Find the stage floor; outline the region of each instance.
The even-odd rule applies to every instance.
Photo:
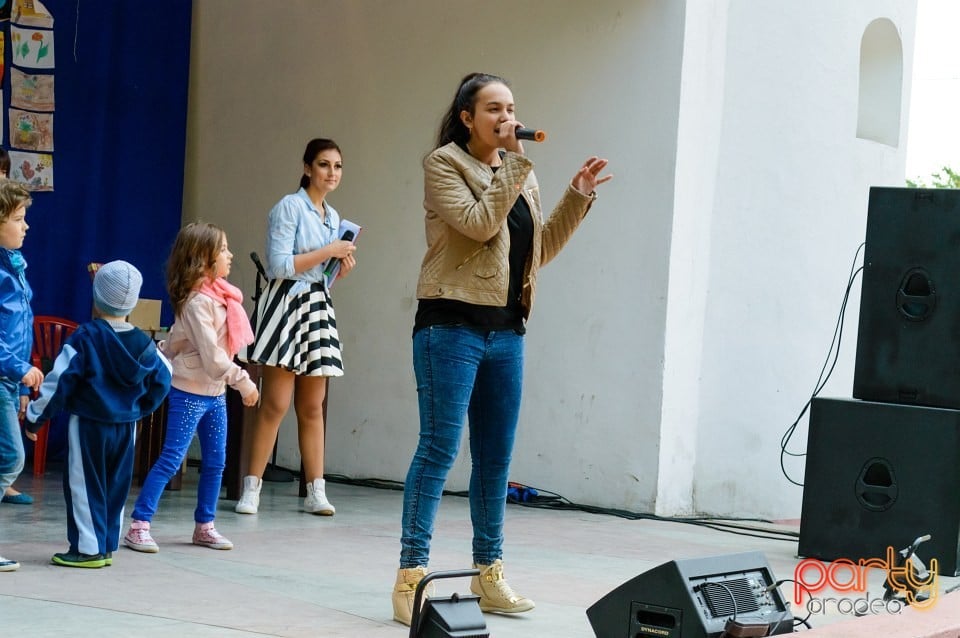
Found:
[[[33,505],[0,504],[0,554],[22,563],[18,572],[0,573],[0,625],[5,636],[191,637],[298,636],[402,637],[410,630],[392,621],[390,596],[398,560],[402,492],[328,482],[328,496],[338,509],[334,518],[302,514],[297,482],[265,483],[258,516],[235,515],[232,501],[221,499],[216,527],[236,545],[232,551],[217,551],[191,545],[197,469],[187,470],[182,491],[166,492],[151,529],[161,552],[144,555],[121,546],[110,568],[91,570],[52,566],[51,555],[67,549],[60,476],[55,468],[39,480],[25,473],[15,485],[36,499]],[[797,561],[797,541],[755,537],[686,524],[508,505],[505,556],[506,574],[513,588],[537,602],[534,612],[512,616],[484,614],[490,635],[500,638],[593,638],[585,610],[617,586],[662,563],[673,560],[752,551],[764,553],[777,579],[792,578]],[[432,550],[431,571],[470,568],[470,526],[467,499],[455,496],[444,496]],[[809,617],[813,628],[856,619],[834,611]],[[439,594],[469,591],[468,579],[438,580]],[[799,524],[754,524],[764,529],[797,533]],[[871,576],[870,596],[882,596],[882,574]],[[955,585],[960,578],[940,578],[941,592]],[[793,594],[792,582],[780,588],[789,601]],[[134,488],[127,506],[131,510],[138,488]]]

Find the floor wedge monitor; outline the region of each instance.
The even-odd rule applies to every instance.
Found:
[[[897,551],[910,545],[916,538],[928,534],[932,536],[916,553],[929,566],[935,557],[939,575],[957,576],[960,550],[960,410],[861,401],[849,399],[816,398],[811,402],[798,555],[828,561],[844,558],[857,562],[862,559],[886,558],[888,546]]]
[[[791,634],[793,618],[789,606],[777,588],[767,589],[777,581],[764,555],[758,551],[690,559],[674,560],[651,569],[622,584],[588,608],[586,613],[597,638],[712,638],[721,635],[728,620],[745,623],[769,625],[763,635]]]
[[[870,189],[854,379],[853,396],[864,400],[955,408],[960,407],[960,294],[960,190],[875,187]]]

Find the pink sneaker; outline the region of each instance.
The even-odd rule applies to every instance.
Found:
[[[124,545],[136,551],[148,553],[156,553],[160,550],[150,533],[150,523],[146,521],[141,521],[134,519],[128,531],[123,539]]]
[[[194,531],[192,540],[193,544],[206,546],[212,549],[225,550],[229,550],[233,548],[232,542],[225,538],[216,530],[213,521],[206,523],[197,523]]]

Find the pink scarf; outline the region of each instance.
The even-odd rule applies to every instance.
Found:
[[[253,343],[254,337],[250,323],[242,305],[242,292],[223,278],[219,277],[212,283],[206,278],[196,291],[208,296],[222,304],[226,307],[226,319],[228,348],[231,359],[237,354],[243,346]]]

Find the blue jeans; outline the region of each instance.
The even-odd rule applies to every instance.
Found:
[[[195,432],[198,436],[201,450],[201,467],[198,485],[197,504],[194,514],[195,523],[206,523],[214,520],[225,464],[227,423],[225,394],[214,396],[198,395],[171,388],[168,397],[168,407],[166,433],[163,448],[157,460],[151,469],[137,499],[132,515],[134,520],[151,521],[166,485],[181,466]]]
[[[446,478],[457,456],[465,420],[469,416],[469,440],[472,466],[469,488],[469,500],[473,530],[472,558],[476,564],[489,564],[502,557],[503,531],[508,475],[520,408],[523,366],[524,337],[511,330],[486,332],[459,326],[432,326],[418,331],[413,338],[414,365],[419,401],[420,425],[419,442],[405,481],[402,526],[400,568],[427,566],[434,524]]]
[[[23,469],[25,461],[25,454],[18,415],[20,402],[19,395],[19,384],[11,382],[7,379],[0,379],[0,496],[12,485]]]

